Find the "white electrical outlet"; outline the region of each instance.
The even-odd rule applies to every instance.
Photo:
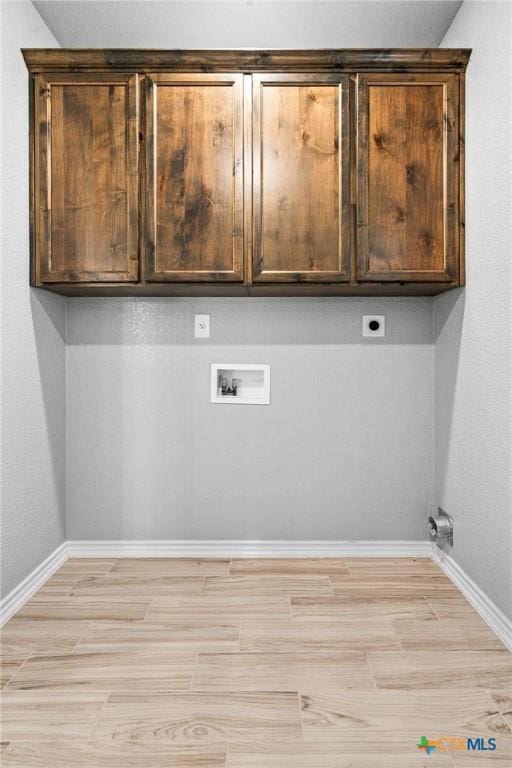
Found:
[[[385,315],[363,315],[363,337],[385,337]]]
[[[194,314],[194,332],[195,338],[210,338],[210,314]]]

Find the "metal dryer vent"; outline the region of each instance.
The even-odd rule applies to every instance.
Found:
[[[429,516],[428,521],[428,529],[431,540],[439,544],[444,541],[448,542],[450,546],[453,546],[453,518],[445,512],[439,507],[437,511],[437,517]]]

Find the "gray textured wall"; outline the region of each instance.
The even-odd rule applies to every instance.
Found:
[[[68,303],[67,356],[68,535],[72,539],[147,538],[250,539],[425,539],[425,517],[432,504],[433,470],[433,371],[432,308],[431,299],[337,299],[249,299],[73,300]],[[210,362],[240,362],[272,364],[271,406],[210,405]],[[386,313],[387,335],[384,340],[362,338],[362,313],[366,313]],[[211,312],[213,337],[208,341],[193,340],[193,312]]]
[[[1,3],[2,40],[2,409],[2,595],[7,594],[53,551],[65,538],[65,346],[64,342],[65,302],[63,298],[28,288],[28,77],[19,47],[58,45],[30,2]]]
[[[473,47],[467,82],[467,288],[435,299],[436,421],[436,500],[454,517],[455,543],[452,554],[460,565],[503,611],[512,617],[512,283],[511,275],[512,211],[511,179],[512,113],[511,45],[512,7],[508,3],[470,2],[463,5],[443,42],[445,46]]]
[[[92,3],[88,0],[36,0],[35,5],[63,47],[114,47],[163,48],[254,47],[259,48],[302,47],[437,47],[461,4],[459,0],[382,0],[367,0],[363,3],[341,0],[255,1],[248,0],[195,2],[147,0],[121,3],[117,0],[102,0]]]

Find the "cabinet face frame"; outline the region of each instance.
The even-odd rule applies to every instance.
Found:
[[[282,74],[253,74],[252,79],[253,96],[252,103],[252,150],[253,172],[252,213],[252,238],[253,242],[252,267],[252,283],[293,283],[302,282],[321,283],[350,282],[351,247],[350,186],[349,182],[350,166],[349,111],[349,76],[345,74],[296,74],[284,73]],[[308,271],[281,271],[264,269],[263,236],[262,230],[263,212],[262,197],[264,180],[262,170],[262,145],[263,141],[262,104],[263,89],[277,85],[283,87],[300,87],[330,85],[338,87],[338,212],[339,219],[338,234],[338,269],[333,271],[312,270]]]
[[[134,74],[122,74],[114,72],[92,74],[48,73],[35,75],[33,85],[33,103],[34,139],[31,148],[33,197],[32,238],[32,262],[31,273],[33,284],[56,283],[108,283],[137,282],[139,278],[138,225],[139,216],[138,203],[138,107],[138,76]],[[52,263],[52,141],[55,141],[55,129],[52,119],[52,87],[57,86],[126,86],[126,121],[125,130],[126,152],[126,184],[127,194],[126,217],[126,248],[127,252],[126,269],[122,271],[93,270],[53,270]]]
[[[244,91],[243,74],[239,73],[150,73],[145,78],[146,148],[145,258],[145,279],[149,282],[242,282],[244,278],[244,249],[245,245],[244,216],[244,148],[243,95]],[[157,110],[158,86],[233,86],[233,223],[232,246],[233,268],[229,270],[200,270],[196,269],[165,271],[158,271],[157,236],[157,153],[158,147],[157,124]]]
[[[415,74],[374,73],[358,75],[357,94],[357,235],[357,274],[354,279],[363,282],[383,282],[387,281],[414,282],[446,282],[458,284],[461,254],[460,245],[460,174],[459,75],[451,73],[419,73]],[[443,86],[443,229],[444,263],[442,270],[393,270],[371,271],[369,261],[369,158],[370,144],[373,139],[369,134],[369,90],[373,85],[382,87],[405,86]]]

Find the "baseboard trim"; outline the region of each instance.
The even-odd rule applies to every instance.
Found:
[[[432,552],[432,558],[465,597],[489,627],[510,651],[512,649],[512,623],[457,563],[452,557],[434,545]]]
[[[21,606],[34,595],[48,579],[68,558],[68,543],[64,542],[58,547],[0,602],[0,626],[4,624]]]
[[[242,541],[228,540],[199,541],[195,540],[177,540],[157,541],[151,540],[117,541],[68,541],[68,557],[294,557],[419,557],[432,557],[431,543],[424,541],[297,541],[251,540]]]

